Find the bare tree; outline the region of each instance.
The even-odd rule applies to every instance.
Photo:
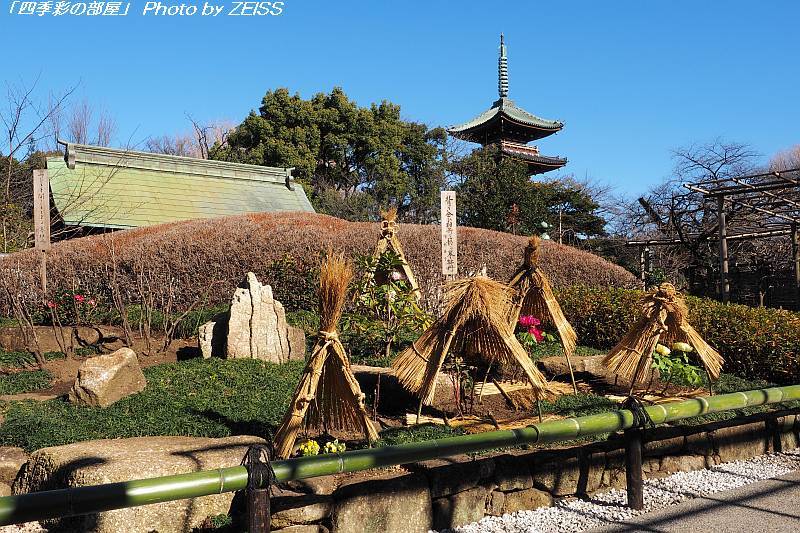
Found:
[[[30,85],[6,83],[6,104],[5,109],[0,110],[0,120],[3,124],[5,132],[0,145],[0,154],[4,154],[6,166],[3,178],[3,208],[1,216],[2,220],[2,241],[3,251],[7,253],[9,246],[9,224],[15,213],[12,190],[16,180],[25,179],[30,177],[16,172],[22,149],[27,147],[29,154],[45,138],[50,134],[46,125],[51,124],[53,115],[59,113],[69,97],[74,91],[75,86],[58,96],[51,95],[49,104],[46,108],[37,104],[33,96],[38,84],[38,78]]]
[[[110,146],[113,138],[117,131],[117,124],[115,119],[104,109],[100,114],[96,128],[96,139],[95,143],[96,145],[105,147]]]
[[[202,124],[197,121],[191,116],[187,114],[187,118],[191,123],[193,127],[198,148],[202,159],[214,159],[218,152],[226,146],[228,141],[228,137],[233,127],[228,121],[217,121],[206,124]]]
[[[800,144],[799,144],[785,150],[780,151],[773,156],[769,163],[770,170],[777,171],[785,171],[800,168]]]
[[[179,156],[201,158],[201,152],[196,140],[192,135],[184,134],[179,134],[171,137],[166,135],[159,137],[152,137],[146,140],[145,144],[147,151],[154,153]]]
[[[697,293],[714,287],[709,282],[716,267],[716,244],[714,238],[718,230],[717,210],[698,193],[688,191],[683,187],[684,183],[742,176],[754,172],[757,153],[747,145],[716,139],[707,143],[693,144],[673,150],[674,177],[655,187],[635,202],[631,202],[623,209],[622,222],[619,229],[629,238],[669,238],[678,240],[682,244],[656,251],[668,277],[677,282],[685,275],[687,284]],[[758,216],[737,206],[727,208],[726,214],[731,225],[757,224]]]
[[[71,108],[67,123],[69,140],[75,143],[82,144],[89,144],[89,134],[91,126],[93,111],[86,99],[84,99]]]

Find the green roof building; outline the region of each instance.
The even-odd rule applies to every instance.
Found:
[[[502,33],[501,35],[498,68],[499,79],[498,84],[499,99],[486,111],[466,123],[448,128],[448,133],[457,138],[487,146],[495,145],[499,147],[501,155],[525,162],[531,175],[543,173],[563,167],[567,162],[565,158],[541,155],[537,146],[529,145],[529,142],[543,138],[558,132],[565,126],[559,121],[544,119],[525,111],[508,98],[508,71],[506,49]]]
[[[293,182],[290,168],[276,168],[140,152],[60,142],[66,146],[64,157],[48,158],[47,163],[51,192],[55,207],[66,226],[93,228],[123,229],[191,219],[209,218],[248,213],[291,211],[315,212],[300,185]]]

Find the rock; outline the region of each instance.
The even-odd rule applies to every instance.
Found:
[[[521,490],[533,487],[533,480],[527,464],[522,458],[518,458],[512,455],[503,455],[495,458],[495,473],[494,475],[498,490],[505,492],[516,490]]]
[[[315,523],[327,517],[330,513],[332,502],[332,498],[328,496],[308,495],[277,497],[271,500],[271,525],[275,528],[285,528],[296,525],[306,525]]]
[[[666,456],[661,459],[661,463],[660,470],[667,473],[682,472],[688,472],[696,470],[700,470],[706,468],[706,461],[705,456],[691,455],[685,455],[681,456]]]
[[[333,531],[340,533],[378,533],[399,531],[406,532],[428,532],[431,527],[431,503],[427,481],[422,474],[390,474],[364,481],[355,481],[344,484],[334,493],[335,505],[331,518]]]
[[[191,437],[144,437],[90,441],[42,449],[33,453],[15,481],[13,488],[15,494],[46,490],[119,482],[234,466],[240,463],[249,445],[264,442],[260,437],[238,436],[219,439]],[[92,515],[57,520],[49,524],[70,531],[92,531],[98,533],[112,533],[123,531],[128,533],[171,532],[187,531],[200,526],[208,516],[228,513],[235,493],[229,492],[214,495],[104,512]]]
[[[579,356],[573,355],[569,358],[573,366],[573,371],[577,373],[582,372],[593,374],[599,376],[607,375],[608,371],[602,364],[603,355],[585,356]],[[544,358],[539,361],[545,368],[550,375],[569,375],[569,368],[566,359],[563,355],[561,356],[555,356]]]
[[[216,317],[212,320],[200,326],[198,330],[198,337],[199,345],[203,358],[217,357],[221,358],[225,356],[225,352],[227,332],[227,319],[223,314]]]
[[[262,285],[252,272],[248,272],[245,281],[236,288],[229,311],[219,315],[199,328],[198,343],[204,358],[215,356],[231,358],[252,358],[277,363],[293,360],[303,360],[305,352],[305,336],[303,331],[296,328],[290,328],[286,322],[285,311],[281,303],[273,298],[272,288],[268,285]]]
[[[83,362],[79,368],[77,377],[69,395],[69,400],[75,404],[97,407],[105,407],[125,397],[142,391],[146,385],[146,381],[138,362],[135,352],[128,348],[123,348],[113,353],[92,357]]]
[[[299,493],[322,495],[332,495],[339,486],[339,479],[335,476],[324,476],[299,480],[293,480],[286,483],[288,488]]]
[[[427,475],[429,480],[431,497],[435,499],[453,494],[477,487],[479,485],[491,483],[493,477],[495,465],[494,458],[486,457],[475,459],[465,456],[457,456],[446,459],[438,459],[416,463],[414,467],[419,469]]]
[[[79,326],[74,328],[73,332],[75,339],[80,346],[94,346],[101,342],[102,338],[102,334],[100,330],[93,327]]]
[[[480,486],[468,490],[453,494],[448,497],[438,499],[433,501],[433,519],[434,529],[440,530],[462,526],[483,519],[488,490],[484,487]]]
[[[28,455],[22,448],[12,447],[0,447],[0,482],[5,483],[10,485],[13,482],[22,466],[28,461]]]
[[[290,526],[285,528],[277,529],[272,530],[273,533],[321,533],[324,529],[320,526],[315,524],[313,525],[298,525]],[[273,522],[270,526],[274,526]]]
[[[765,438],[764,423],[757,422],[743,425],[724,427],[714,430],[712,437],[719,456],[722,462],[729,462],[737,460],[744,460],[769,452],[769,439]]]
[[[502,513],[511,513],[523,510],[529,510],[552,505],[553,499],[549,493],[533,488],[511,492],[506,493]]]
[[[498,490],[496,490],[491,493],[487,499],[486,506],[486,514],[493,516],[500,516],[504,513],[503,509],[505,500],[505,493]]]
[[[580,466],[577,455],[573,454],[555,453],[549,458],[544,459],[544,454],[542,454],[543,461],[537,461],[534,466],[533,476],[534,486],[544,490],[556,496],[563,496],[572,495],[577,492],[581,475]]]
[[[287,326],[287,333],[289,349],[289,360],[304,360],[306,348],[306,337],[303,329],[292,326]]]

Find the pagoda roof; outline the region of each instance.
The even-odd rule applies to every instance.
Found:
[[[450,134],[460,139],[484,143],[507,136],[521,142],[527,142],[545,137],[557,132],[563,128],[563,122],[545,119],[536,116],[515,105],[513,101],[507,97],[502,97],[492,104],[491,108],[466,123],[448,128]]]
[[[530,174],[539,174],[560,168],[567,164],[567,159],[555,156],[549,156],[541,155],[537,147],[506,141],[500,141],[500,147],[502,154],[514,159],[520,160],[527,163]]]

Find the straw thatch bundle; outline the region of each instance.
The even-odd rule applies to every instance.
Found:
[[[401,261],[400,267],[415,298],[419,300],[421,296],[418,284],[412,271],[407,261],[397,234],[397,225],[396,221],[397,213],[397,208],[393,206],[387,210],[380,213],[382,218],[381,227],[381,232],[374,252],[373,257],[377,259],[388,250],[392,251],[398,256]],[[389,273],[374,273],[368,272],[365,277],[370,278],[375,274],[385,275]],[[382,279],[377,279],[376,283],[380,285],[388,280]]]
[[[520,366],[532,385],[534,394],[538,398],[546,389],[546,381],[530,359],[526,351],[516,338],[508,321],[512,300],[512,290],[507,286],[483,276],[479,276],[449,282],[443,290],[444,312],[423,334],[420,338],[398,356],[391,366],[399,381],[406,389],[420,397],[422,404],[430,405],[433,401],[438,375],[447,356],[452,353],[481,358],[486,362]]]
[[[625,379],[631,379],[631,391],[636,383],[642,382],[651,370],[653,353],[658,343],[669,345],[676,342],[685,342],[694,348],[712,381],[716,381],[719,377],[722,365],[724,361],[721,355],[707,344],[687,320],[688,313],[684,300],[671,283],[663,283],[642,298],[642,315],[621,340],[604,358],[603,363],[610,369]]]
[[[319,339],[307,363],[288,410],[275,436],[275,449],[278,456],[285,458],[291,454],[297,435],[301,428],[327,431],[332,429],[348,431],[363,431],[369,441],[377,440],[377,432],[369,419],[364,403],[364,396],[353,374],[344,347],[339,339],[336,329],[341,316],[348,285],[353,275],[352,269],[342,256],[329,254],[320,269],[320,284],[318,289],[320,321]]]
[[[525,249],[523,262],[512,277],[509,283],[510,287],[515,290],[514,304],[511,308],[510,319],[511,326],[515,327],[521,315],[532,315],[539,319],[543,324],[555,326],[568,364],[574,393],[578,392],[570,356],[574,354],[577,343],[577,334],[567,320],[559,304],[556,299],[548,279],[538,265],[540,238],[534,235],[529,241]]]

